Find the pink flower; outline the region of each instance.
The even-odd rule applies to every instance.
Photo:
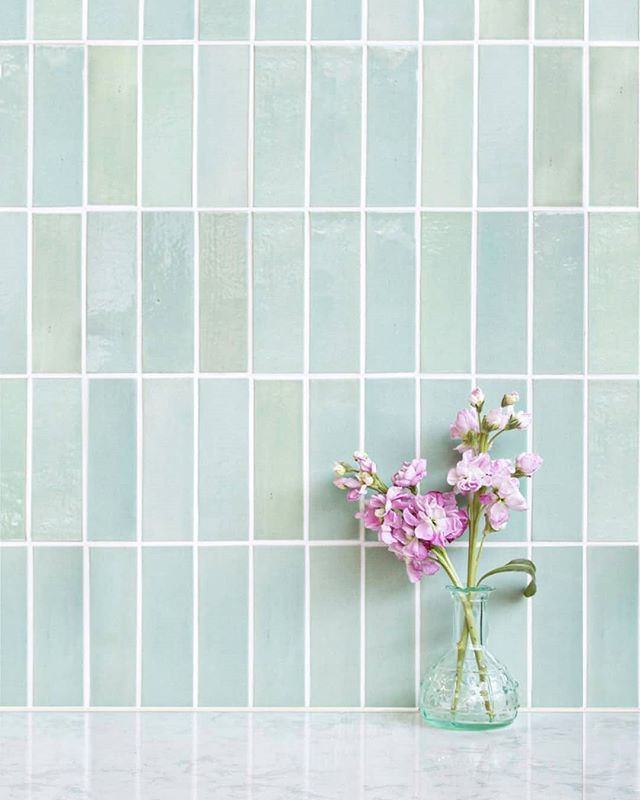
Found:
[[[495,531],[501,530],[505,528],[509,520],[509,512],[507,507],[502,501],[497,501],[488,506],[485,513],[490,526]]]
[[[520,411],[514,413],[511,418],[512,422],[515,420],[517,429],[523,430],[527,429],[530,425],[532,420],[532,413],[524,411]]]
[[[413,502],[413,495],[402,488],[391,486],[386,494],[376,494],[366,501],[363,511],[356,514],[357,518],[362,519],[365,527],[378,532],[380,539],[388,544],[396,540],[395,529],[402,529],[403,523],[402,511]]]
[[[475,407],[481,406],[485,402],[485,397],[484,392],[479,388],[477,387],[473,389],[468,398],[468,402]]]
[[[456,420],[450,427],[450,434],[452,439],[462,438],[467,434],[471,432],[479,432],[479,423],[478,414],[476,409],[463,409],[457,413]]]
[[[407,574],[411,583],[416,583],[420,581],[424,575],[431,575],[437,572],[439,568],[438,563],[429,558],[422,560],[408,560],[406,563]]]
[[[361,472],[371,474],[376,474],[376,464],[369,457],[365,452],[357,451],[354,454],[354,459],[359,466]]]
[[[481,487],[491,485],[491,459],[487,453],[475,455],[469,450],[463,453],[462,458],[457,465],[449,470],[446,481],[454,488],[455,493],[470,493],[478,491]]]
[[[492,479],[492,485],[496,485],[504,479],[507,478],[511,478],[515,470],[513,462],[509,459],[497,459],[491,461],[490,471]]]
[[[509,415],[504,412],[502,408],[497,408],[488,412],[485,418],[488,428],[493,431],[500,431],[505,428],[509,420]]]
[[[516,468],[525,476],[530,477],[537,472],[543,463],[543,459],[538,455],[534,453],[521,453],[516,460]]]
[[[361,484],[360,480],[354,477],[340,476],[333,481],[333,484],[338,488],[347,492],[346,497],[347,501],[352,502],[357,502],[366,494],[367,488],[366,484]]]
[[[427,473],[427,463],[426,459],[419,458],[411,461],[404,461],[400,469],[394,475],[392,479],[394,485],[398,487],[415,487],[424,479]]]
[[[494,490],[497,497],[505,503],[508,508],[517,511],[525,511],[527,508],[527,504],[523,495],[521,494],[519,480],[516,478],[506,478],[501,480],[495,485]]]
[[[403,513],[403,519],[405,523],[405,530],[408,528],[414,532],[416,537],[432,545],[443,546],[456,539],[463,534],[467,527],[468,519],[466,511],[458,508],[453,492],[445,493],[433,491],[423,496],[415,496],[413,505],[405,509]]]

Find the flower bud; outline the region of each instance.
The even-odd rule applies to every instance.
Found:
[[[514,413],[511,417],[511,423],[515,422],[515,427],[520,430],[525,430],[530,426],[532,419],[532,413],[524,411],[520,411]]]
[[[482,406],[485,400],[485,396],[483,391],[477,387],[473,389],[468,398],[468,402],[473,406],[477,408]]]
[[[516,465],[517,469],[523,476],[530,477],[537,472],[544,460],[538,455],[534,453],[521,453],[516,460]]]
[[[508,421],[508,417],[500,407],[487,412],[485,419],[485,425],[489,431],[499,431],[504,429]]]
[[[347,470],[342,462],[335,462],[333,468],[333,472],[338,476],[343,476],[345,475]]]
[[[501,404],[503,408],[507,406],[512,406],[516,404],[519,400],[519,394],[516,392],[507,393],[503,396]]]
[[[358,478],[361,484],[367,486],[371,486],[373,483],[373,478],[371,474],[366,472],[358,472]]]

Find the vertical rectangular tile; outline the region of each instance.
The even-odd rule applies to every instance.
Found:
[[[136,202],[137,165],[137,79],[136,48],[123,46],[89,47],[88,66],[88,161],[87,165],[89,202],[95,204],[132,204]]]
[[[583,13],[583,0],[535,0],[535,35],[537,39],[582,39],[584,30]]]
[[[506,3],[501,0],[480,0],[479,9],[479,31],[481,39],[528,39],[529,3],[535,0],[512,0]]]
[[[82,449],[81,388],[79,379],[40,379],[33,382],[32,499],[32,536],[34,540],[80,540],[82,523]]]
[[[255,615],[254,638],[254,701],[257,706],[301,706],[304,701],[304,553],[302,547],[257,547],[254,554],[255,568],[254,579]]]
[[[27,48],[22,46],[0,46],[0,72],[3,77],[0,83],[0,105],[5,111],[0,117],[0,139],[3,144],[0,150],[0,173],[3,177],[0,187],[0,206],[18,206],[26,204],[28,126],[28,65]]]
[[[4,343],[0,353],[0,373],[23,373],[26,369],[27,329],[27,219],[25,214],[6,213],[0,215],[0,251],[3,255],[0,265],[0,340]]]
[[[368,372],[399,372],[415,370],[415,274],[416,268],[415,247],[415,218],[413,214],[369,213],[367,217],[366,252],[367,256],[366,299],[367,318],[366,341],[366,368]]]
[[[470,46],[425,46],[423,56],[422,182],[422,201],[425,206],[470,206],[472,191],[473,132],[473,52]]]
[[[91,657],[90,678],[92,706],[130,706],[135,704],[136,654],[136,551],[131,548],[93,548],[90,552],[90,651]]]
[[[370,379],[365,381],[365,448],[376,462],[383,479],[388,478],[396,471],[403,460],[412,458],[415,450],[415,381],[409,378],[391,379]]]
[[[220,207],[240,207],[247,205],[248,185],[247,147],[248,143],[249,47],[235,45],[226,47],[217,45],[200,47],[198,98],[198,201],[201,206]]]
[[[138,38],[138,0],[89,0],[88,13],[88,39],[117,40],[132,40]]]
[[[421,383],[421,429],[420,454],[428,459],[429,488],[444,491],[450,490],[446,481],[446,475],[449,469],[455,465],[459,459],[459,455],[454,449],[456,443],[450,438],[449,425],[454,421],[457,410],[463,407],[471,387],[470,379],[462,378],[460,379],[423,379]],[[488,399],[489,407],[493,407]]]
[[[312,65],[311,158],[310,162],[311,204],[317,206],[358,206],[360,202],[361,104],[362,61],[361,48],[342,46],[338,47],[316,46],[312,48]]]
[[[306,0],[256,0],[255,12],[256,38],[260,40],[300,40],[305,39]]]
[[[26,380],[0,380],[0,494],[1,498],[0,509],[0,540],[23,540],[25,535],[26,451],[27,408]]]
[[[418,29],[418,8],[420,0],[399,0],[391,6],[384,0],[368,0],[368,39],[389,41],[412,40],[419,38]]]
[[[88,538],[92,540],[136,540],[136,403],[137,399],[136,384],[133,379],[94,379],[89,382],[88,501]]]
[[[201,40],[245,40],[249,39],[250,19],[250,0],[199,0],[199,36]]]
[[[199,237],[199,279],[200,370],[206,372],[241,372],[247,369],[248,347],[248,216],[243,213],[204,213],[200,213]]]
[[[0,40],[21,39],[26,38],[26,27],[27,5],[26,0],[6,0],[5,8],[3,10],[3,14],[0,20]]]
[[[316,40],[342,40],[359,39],[362,32],[362,17],[360,0],[312,0],[312,38]]]
[[[256,49],[255,60],[254,190],[254,201],[256,206],[300,206],[304,198],[305,71],[305,53],[303,47],[281,47],[260,47]]]
[[[533,178],[534,182],[534,205],[576,206],[581,204],[582,198],[582,52],[579,48],[539,47],[535,49],[534,84]]]
[[[359,370],[360,278],[360,218],[358,213],[316,212],[311,214],[310,269],[310,368],[312,372],[354,372]]]
[[[4,706],[23,706],[27,704],[27,593],[26,548],[5,548],[0,553],[0,673],[2,677],[0,684],[0,703]]]
[[[193,387],[191,379],[145,379],[143,387],[143,539],[163,541],[190,540],[193,534]]]
[[[82,0],[33,0],[33,16],[34,38],[52,40],[78,39],[82,38]]]
[[[152,548],[143,549],[142,558],[142,705],[147,706],[191,706],[193,701],[192,690],[193,662],[193,560],[191,547]]]
[[[194,349],[194,216],[188,212],[145,212],[142,221],[142,281],[143,369],[147,372],[189,372],[193,367]]]
[[[194,3],[177,3],[172,0],[145,0],[144,11],[144,39],[192,39],[194,35]]]
[[[253,369],[258,372],[300,372],[303,366],[304,260],[304,220],[302,212],[259,214],[254,215],[253,258],[253,324],[254,350]]]
[[[33,203],[38,206],[76,206],[82,204],[83,160],[83,88],[84,54],[82,46],[36,46],[35,51],[34,76],[34,150]]]
[[[203,706],[246,706],[248,702],[248,549],[244,547],[226,547],[222,548],[200,548],[199,556],[199,704]]]
[[[639,7],[638,0],[618,0],[614,3],[603,0],[589,0],[589,38],[593,40],[638,40]]]
[[[426,40],[463,40],[474,39],[474,0],[424,0],[424,35]]]
[[[83,628],[82,619],[83,597],[83,567],[81,547],[62,548],[48,547],[35,549],[33,553],[33,680],[34,704],[41,706],[78,706],[83,704]]]
[[[246,493],[247,467],[249,460],[249,385],[247,380],[201,380],[199,390],[199,536],[200,540],[246,540],[248,536],[248,514]],[[234,509],[232,514],[222,513],[220,505],[223,494],[225,507]]]
[[[166,46],[147,46],[143,48],[142,167],[142,203],[147,206],[187,206],[191,204],[192,173],[193,60],[192,45],[170,45]]]
[[[416,178],[417,48],[405,46],[381,47],[369,47],[368,62],[367,146],[367,206],[410,206],[415,204],[416,194]]]

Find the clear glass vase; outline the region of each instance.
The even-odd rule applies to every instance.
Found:
[[[449,586],[454,606],[453,644],[442,657],[428,669],[421,687],[420,712],[429,724],[442,728],[475,730],[497,728],[507,726],[516,718],[519,705],[517,680],[513,679],[507,670],[486,648],[487,630],[487,601],[493,589],[489,587],[461,588]]]

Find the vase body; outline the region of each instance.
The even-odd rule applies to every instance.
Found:
[[[486,646],[488,629],[487,604],[492,588],[478,587],[467,589],[448,587],[452,597],[454,619],[452,644],[445,654],[428,669],[422,684],[420,696],[420,713],[428,723],[441,728],[475,730],[505,727],[516,718],[519,705],[517,684],[508,671],[489,651]]]

